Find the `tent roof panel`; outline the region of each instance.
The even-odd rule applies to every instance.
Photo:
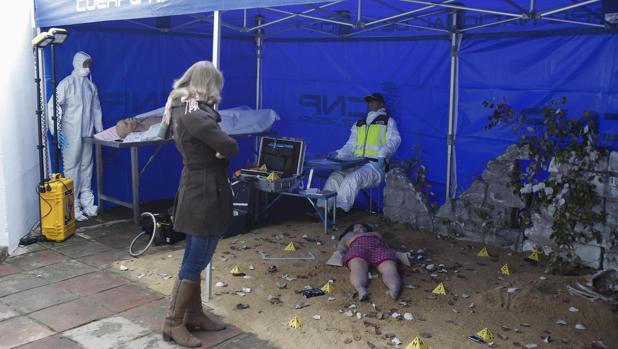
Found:
[[[144,18],[207,12],[217,10],[228,10],[313,3],[318,2],[314,0],[35,0],[35,19],[38,27],[45,27],[116,20]]]

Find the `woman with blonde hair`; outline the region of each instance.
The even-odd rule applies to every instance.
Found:
[[[223,75],[210,61],[201,61],[192,65],[174,85],[166,104],[163,122],[170,126],[176,146],[183,158],[183,168],[174,208],[174,230],[186,233],[185,252],[176,282],[172,290],[170,305],[163,326],[163,339],[185,347],[201,347],[201,341],[193,336],[188,329],[198,329],[208,331],[216,331],[224,329],[224,325],[214,322],[203,312],[201,298],[201,273],[210,262],[220,237],[230,227],[232,218],[232,194],[227,175],[229,163],[227,159],[237,154],[238,148],[237,142],[219,128],[220,116],[212,106],[220,101],[220,94],[223,84]]]

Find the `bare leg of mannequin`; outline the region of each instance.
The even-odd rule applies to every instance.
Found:
[[[368,284],[368,271],[369,267],[367,263],[364,259],[360,258],[353,258],[348,262],[348,266],[350,269],[350,281],[357,291],[359,300],[364,301],[368,299],[367,282]]]
[[[390,260],[382,262],[377,268],[381,274],[384,283],[388,288],[387,294],[392,298],[396,300],[399,295],[401,286],[401,280],[399,274],[397,270],[397,262]]]

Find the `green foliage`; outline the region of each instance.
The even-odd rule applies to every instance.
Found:
[[[393,162],[393,167],[402,169],[408,176],[413,184],[416,191],[422,193],[426,198],[430,198],[433,194],[431,191],[431,185],[427,178],[427,169],[421,161],[422,150],[419,144],[417,144],[414,149],[414,155],[407,160]]]
[[[532,214],[543,210],[553,217],[551,237],[553,244],[552,262],[557,265],[567,262],[573,265],[578,263],[573,246],[575,242],[586,242],[593,239],[600,240],[600,233],[596,228],[596,224],[606,221],[604,213],[595,211],[596,199],[594,183],[603,179],[595,172],[596,161],[605,155],[604,151],[595,146],[598,135],[596,125],[588,114],[579,119],[568,117],[565,107],[567,98],[563,97],[560,101],[552,100],[549,106],[543,107],[543,121],[535,128],[522,124],[520,117],[505,100],[499,103],[484,101],[483,106],[492,110],[486,130],[502,125],[509,125],[519,137],[519,146],[529,150],[529,165],[524,169],[520,164],[516,164],[511,183],[516,194],[520,195],[526,206],[520,213],[520,224],[524,229],[532,225]],[[551,166],[559,166],[558,174],[543,179],[542,173]]]

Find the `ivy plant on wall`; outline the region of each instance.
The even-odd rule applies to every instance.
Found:
[[[535,125],[526,124],[522,118],[522,114],[517,112],[504,100],[500,102],[483,102],[484,106],[492,111],[486,130],[502,125],[508,125],[519,137],[519,145],[529,151],[529,160],[516,163],[511,183],[516,194],[519,194],[526,205],[520,212],[520,226],[524,229],[532,226],[532,214],[543,210],[553,218],[550,238],[553,243],[550,264],[558,272],[578,266],[579,260],[574,251],[574,243],[601,239],[601,234],[597,226],[605,221],[605,214],[597,208],[596,184],[603,180],[595,171],[598,160],[606,155],[604,150],[597,147],[598,130],[596,122],[587,114],[580,118],[569,117],[566,108],[566,97],[559,100],[552,100],[550,104],[542,109],[542,119]],[[550,166],[557,168],[556,175],[546,176]]]

